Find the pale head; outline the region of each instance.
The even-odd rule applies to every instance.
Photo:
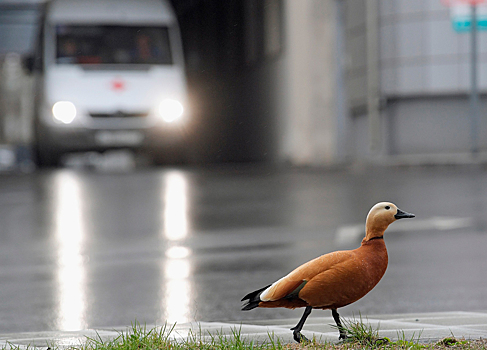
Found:
[[[409,213],[405,212],[400,209],[394,204],[390,202],[380,202],[373,206],[369,212],[367,216],[366,223],[366,240],[376,237],[381,237],[384,233],[384,232],[391,223],[399,219],[406,218],[414,218],[416,215]]]

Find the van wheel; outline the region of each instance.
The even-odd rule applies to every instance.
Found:
[[[189,163],[190,158],[188,154],[188,150],[184,147],[180,148],[173,147],[175,148],[171,148],[153,149],[149,150],[148,153],[152,160],[154,165],[159,165],[157,166],[166,165],[184,165]]]
[[[36,163],[39,168],[57,167],[60,166],[60,162],[62,155],[62,153],[55,151],[51,148],[43,145],[38,144],[35,148]]]

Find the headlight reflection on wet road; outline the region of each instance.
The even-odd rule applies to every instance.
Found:
[[[85,280],[86,274],[83,255],[85,232],[82,209],[83,199],[81,195],[80,181],[74,173],[60,172],[55,180],[55,234],[57,245],[57,283],[58,291],[57,300],[57,329],[64,331],[78,330],[86,328],[85,311],[86,307],[85,296],[86,284]]]
[[[187,179],[184,173],[177,171],[171,171],[163,175],[163,186],[162,201],[163,215],[162,234],[167,242],[165,254],[165,258],[162,268],[163,274],[162,283],[163,287],[162,296],[161,314],[162,322],[176,323],[182,323],[190,321],[191,283],[190,280],[191,266],[190,262],[191,250],[182,245],[189,232]]]
[[[180,241],[186,237],[188,233],[188,221],[187,188],[187,180],[184,174],[178,171],[172,171],[165,174],[163,178],[164,183],[163,190],[163,234],[165,238],[171,241]]]

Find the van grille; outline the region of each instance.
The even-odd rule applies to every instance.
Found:
[[[147,117],[149,113],[147,112],[132,113],[128,113],[120,111],[113,113],[89,113],[92,118],[141,118]]]

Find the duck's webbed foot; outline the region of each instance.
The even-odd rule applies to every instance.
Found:
[[[301,334],[301,331],[306,320],[312,310],[312,306],[307,306],[304,311],[303,315],[297,325],[291,329],[293,332],[293,337],[296,342],[300,343],[304,341],[309,343],[309,341],[305,336]]]
[[[300,331],[296,330],[293,328],[293,336],[294,340],[299,343],[305,342],[309,342],[309,339],[304,336]]]

